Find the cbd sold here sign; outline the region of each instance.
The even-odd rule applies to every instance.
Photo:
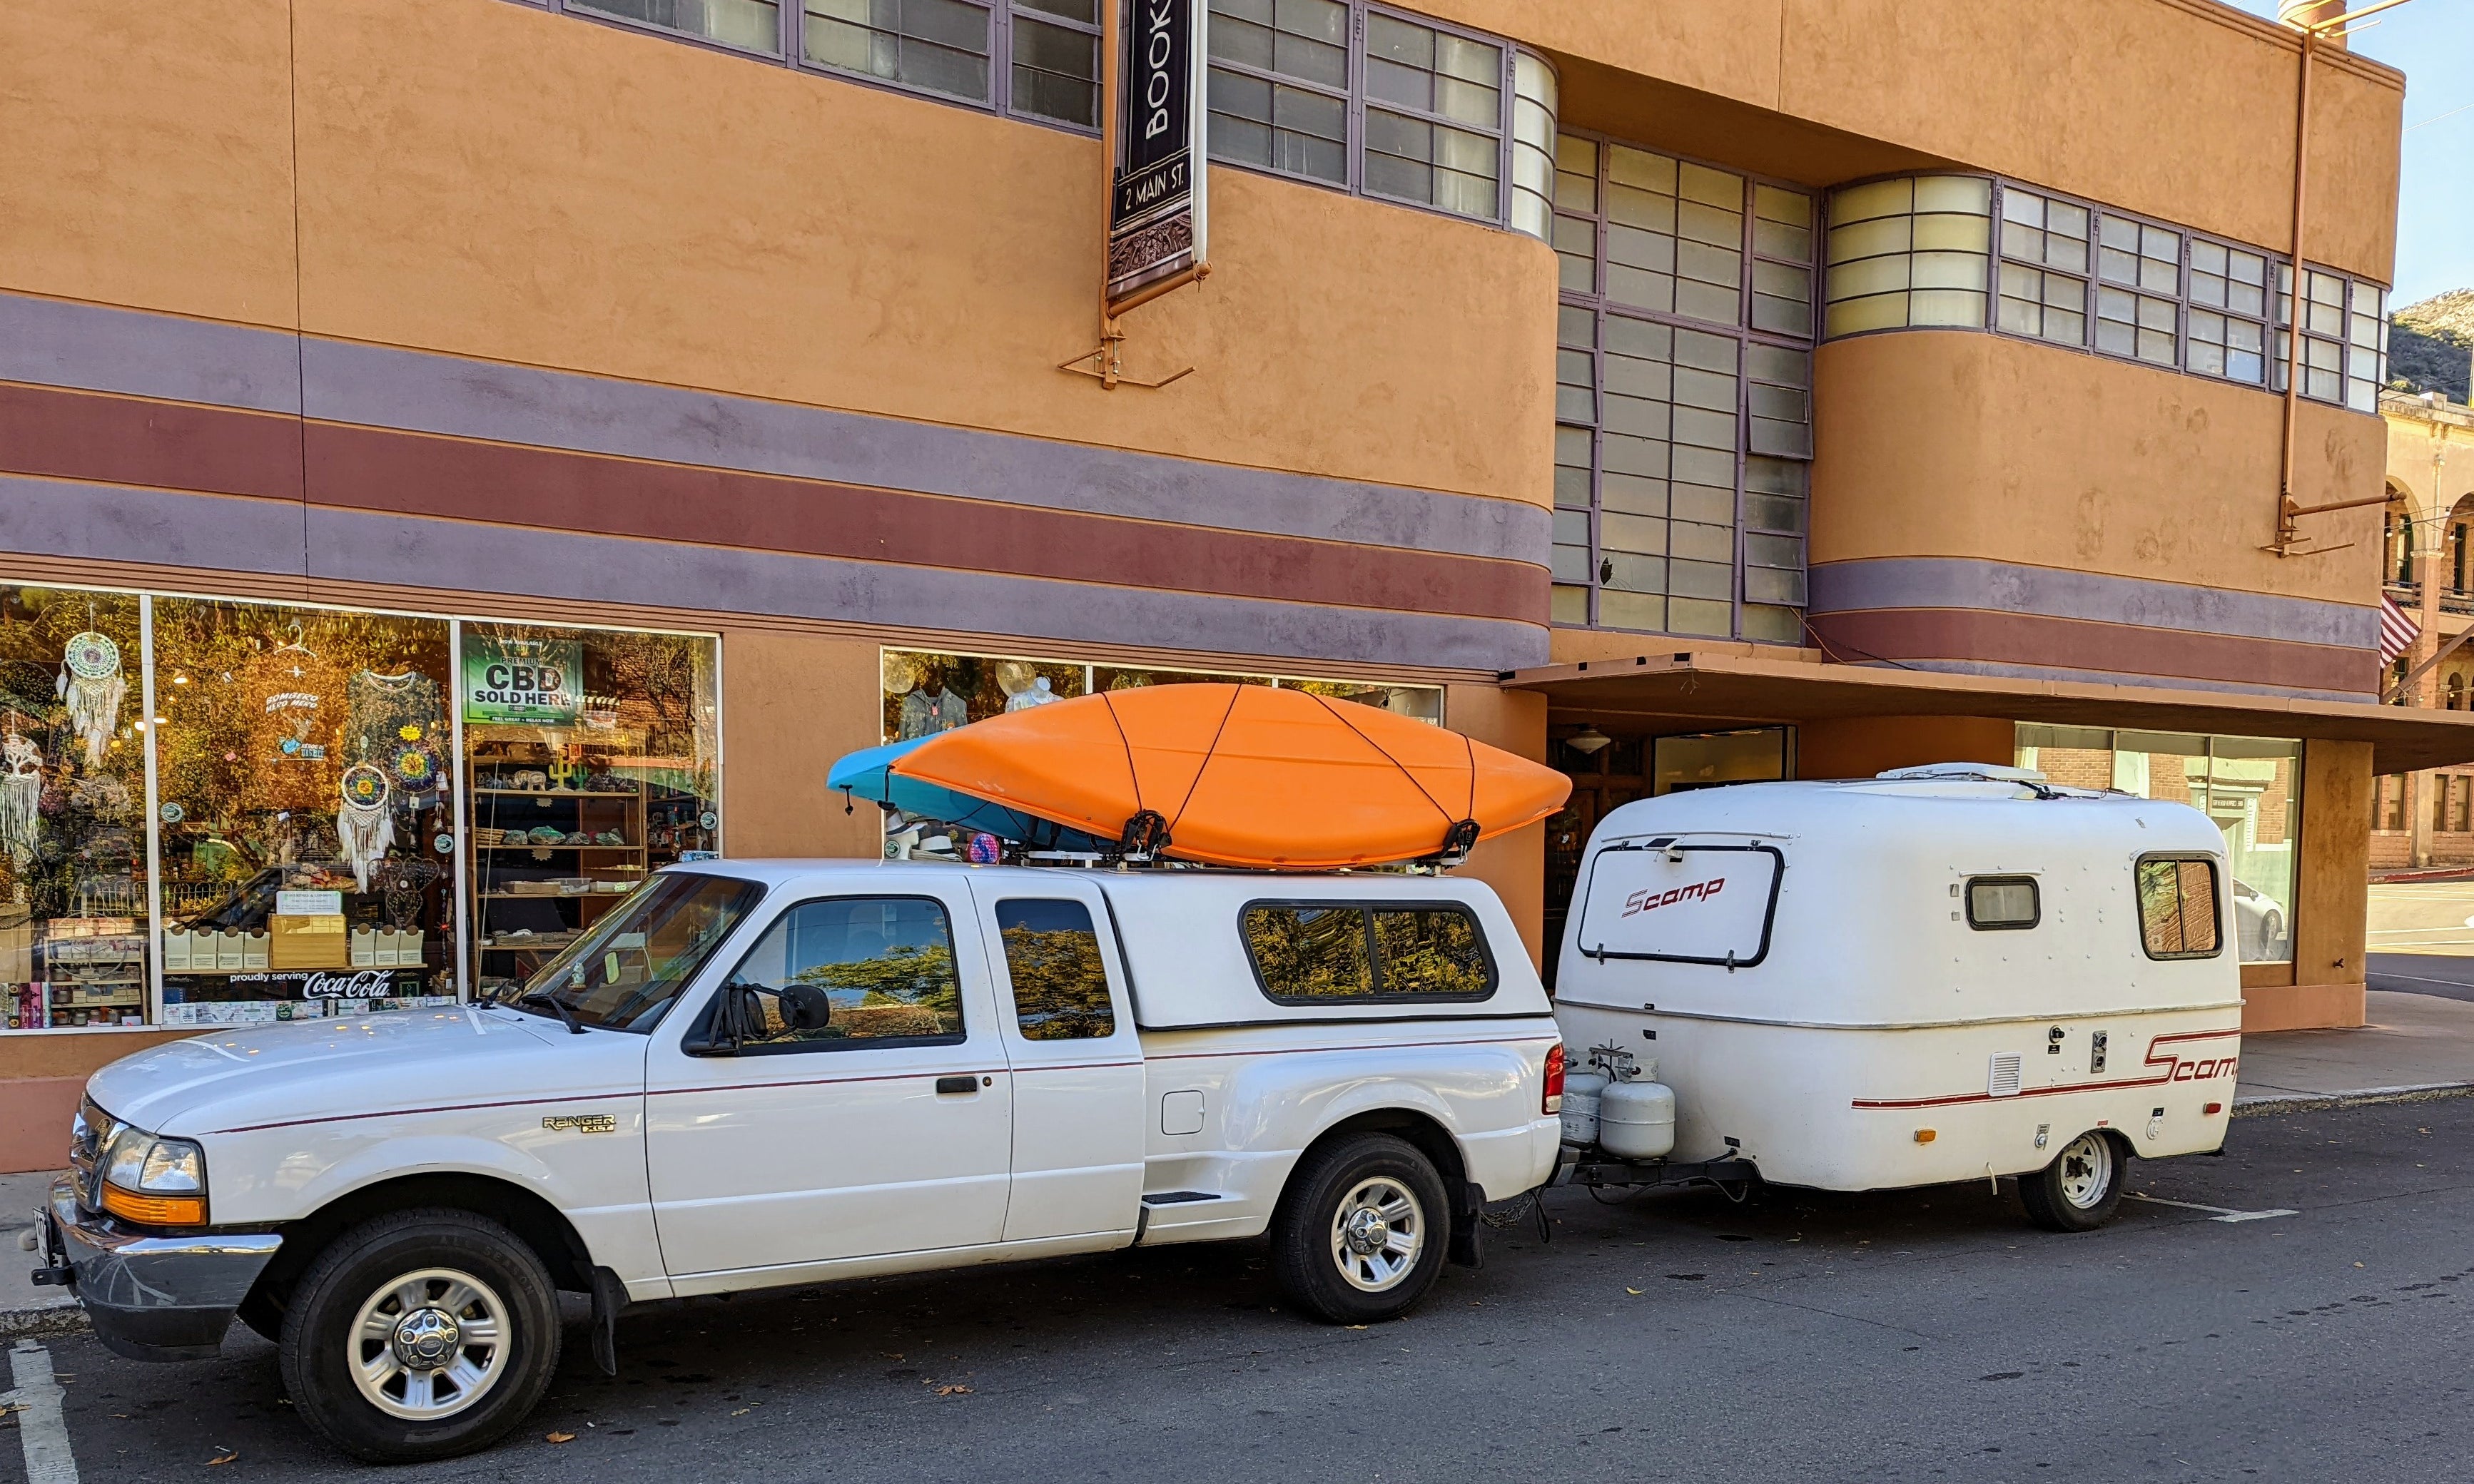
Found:
[[[579,712],[583,678],[580,641],[501,640],[468,635],[463,653],[462,704],[465,720],[573,724]]]

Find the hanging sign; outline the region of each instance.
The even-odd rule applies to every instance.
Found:
[[[1111,310],[1144,287],[1193,270],[1205,261],[1205,84],[1201,45],[1206,0],[1131,0],[1125,17],[1120,69],[1119,145],[1110,207],[1106,297]]]
[[[467,636],[463,646],[462,706],[467,722],[530,722],[571,726],[579,715],[583,678],[580,641],[526,641]]]

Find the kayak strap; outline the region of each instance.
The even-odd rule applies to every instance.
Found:
[[[1169,821],[1155,810],[1145,809],[1130,816],[1126,823],[1119,843],[1122,854],[1129,860],[1153,860],[1172,843]]]
[[[1464,863],[1480,837],[1480,824],[1473,818],[1464,818],[1449,826],[1444,835],[1440,858],[1443,864],[1457,865]]]

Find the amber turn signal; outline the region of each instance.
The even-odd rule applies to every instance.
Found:
[[[102,1205],[107,1212],[140,1225],[175,1227],[206,1226],[206,1204],[203,1195],[158,1196],[133,1193],[105,1182],[102,1189]]]
[[[1914,1131],[1913,1137],[1915,1142],[1919,1144],[1928,1144],[1934,1141],[1937,1136],[1937,1131],[1932,1129],[1919,1129]]]

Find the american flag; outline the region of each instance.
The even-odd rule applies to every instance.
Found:
[[[2384,594],[2382,597],[2380,623],[2379,651],[2384,665],[2391,665],[2413,648],[2420,633],[2418,624],[2390,597]]]

